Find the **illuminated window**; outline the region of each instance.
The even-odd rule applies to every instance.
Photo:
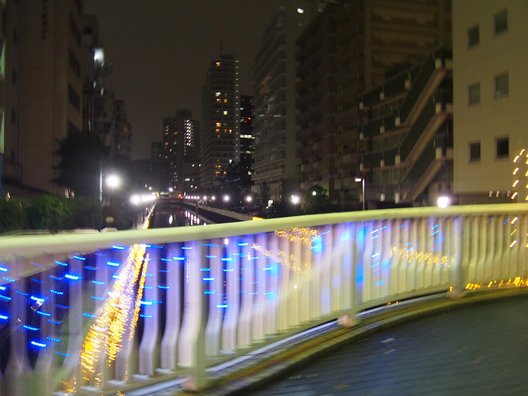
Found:
[[[472,47],[478,44],[479,44],[480,39],[479,30],[479,24],[468,29],[468,47]]]
[[[228,111],[226,110],[224,110],[223,113],[224,115],[228,115]]]
[[[221,123],[220,122],[216,122],[215,126],[217,127],[221,127]]]
[[[219,67],[221,66],[221,62],[220,61],[216,61],[216,66]]]
[[[219,98],[217,98],[216,101],[217,103],[221,103],[221,99]]]
[[[217,97],[219,97],[221,94],[221,92],[216,92],[215,95]]]

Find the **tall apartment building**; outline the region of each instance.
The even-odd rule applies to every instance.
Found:
[[[366,204],[371,207],[385,207],[400,204],[409,205],[419,203],[435,204],[439,195],[451,194],[453,137],[452,118],[452,64],[450,50],[437,50],[431,54],[420,64],[403,71],[387,79],[380,85],[362,94],[359,99],[360,117],[359,133],[360,143],[358,177],[364,180]]]
[[[197,154],[196,139],[198,131],[198,123],[192,119],[192,114],[190,110],[178,110],[175,116],[164,118],[163,123],[162,152],[162,157],[167,163],[169,170],[169,184],[166,188],[172,188],[178,193],[187,193],[197,188],[197,170],[193,169],[198,167],[197,160]]]
[[[254,134],[256,138],[254,156],[253,191],[263,204],[270,200],[279,201],[283,195],[296,190],[298,166],[296,155],[296,123],[295,88],[297,81],[295,51],[296,41],[299,35],[315,13],[318,1],[289,1],[279,9],[264,33],[252,70],[252,80],[254,95]]]
[[[528,90],[528,53],[525,48],[528,37],[528,2],[521,0],[506,0],[499,2],[491,0],[453,1],[453,59],[454,81],[454,191],[460,203],[509,201],[526,202],[528,198],[528,164],[528,135],[527,131],[528,119],[525,94]]]
[[[231,162],[238,162],[240,158],[240,101],[238,76],[239,72],[238,60],[232,55],[223,54],[211,61],[202,90],[202,129],[200,135],[200,156],[201,164],[200,179],[201,189],[213,191],[220,187],[222,178],[227,175],[227,170]]]
[[[240,149],[241,183],[243,187],[249,190],[245,192],[250,192],[250,188],[252,183],[251,179],[253,170],[253,162],[254,144],[255,140],[253,123],[254,119],[254,112],[253,97],[246,95],[240,95]]]
[[[298,39],[297,59],[299,63],[297,91],[298,95],[299,127],[297,142],[302,143],[297,154],[300,159],[299,176],[300,190],[305,193],[312,185],[319,185],[327,190],[332,202],[346,208],[356,205],[361,189],[355,179],[359,172],[358,152],[360,147],[358,128],[359,114],[359,94],[383,82],[387,77],[412,64],[421,61],[425,55],[442,46],[450,44],[451,27],[450,0],[352,0],[344,2],[327,4],[323,11],[318,14]]]
[[[5,137],[4,177],[35,189],[49,192],[62,193],[64,189],[53,183],[58,159],[55,154],[57,149],[57,141],[65,138],[68,131],[80,130],[82,126],[82,78],[81,74],[82,44],[82,1],[61,0],[42,2],[37,2],[30,0],[5,1],[4,3],[2,63],[5,74],[2,85],[4,105],[3,110],[8,116],[4,117]]]
[[[9,106],[7,101],[6,84],[7,59],[6,43],[8,39],[8,35],[10,30],[6,24],[5,18],[0,23],[0,197],[2,194],[2,182],[3,170],[4,154],[5,136],[6,122],[5,118],[8,113]],[[4,2],[0,2],[0,13],[3,15],[8,15],[7,4]]]

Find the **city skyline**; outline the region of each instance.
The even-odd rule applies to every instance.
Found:
[[[98,17],[105,53],[113,68],[112,87],[127,104],[129,116],[133,128],[132,159],[149,158],[150,143],[161,139],[163,117],[173,114],[178,108],[188,108],[201,120],[201,90],[207,66],[211,60],[222,52],[235,54],[240,60],[240,79],[241,93],[251,95],[251,68],[265,28],[282,2],[281,0],[257,1],[228,0],[221,3],[209,0],[190,2],[159,0],[154,3],[122,1],[87,0],[85,4],[84,14],[94,14]],[[145,26],[140,30],[136,29],[140,25]]]

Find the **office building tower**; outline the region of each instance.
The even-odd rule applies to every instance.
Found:
[[[227,176],[227,170],[231,162],[238,162],[240,158],[240,103],[238,73],[238,60],[232,55],[223,55],[216,57],[210,64],[202,90],[202,129],[200,134],[201,186],[202,190],[208,190],[213,193],[220,188],[223,178]]]
[[[178,110],[175,116],[164,118],[163,123],[162,152],[162,158],[166,161],[169,171],[169,183],[167,188],[171,188],[177,193],[183,194],[197,188],[197,184],[194,167],[196,168],[197,156],[195,143],[198,125],[196,121],[192,119],[192,114],[190,110]]]

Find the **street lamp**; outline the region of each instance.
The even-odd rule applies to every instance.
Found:
[[[362,187],[362,209],[364,212],[365,208],[365,178],[363,177],[355,177],[354,181],[357,183],[361,183]]]
[[[110,189],[114,190],[120,188],[122,181],[120,176],[116,174],[108,174],[105,178],[105,185]],[[99,199],[102,204],[103,201],[103,173],[101,168],[100,172],[99,183]]]
[[[440,208],[446,208],[451,204],[451,200],[449,196],[443,195],[441,196],[439,196],[437,200],[437,206]]]
[[[298,205],[300,202],[300,197],[298,195],[294,194],[293,194],[290,196],[290,200],[293,205]]]

